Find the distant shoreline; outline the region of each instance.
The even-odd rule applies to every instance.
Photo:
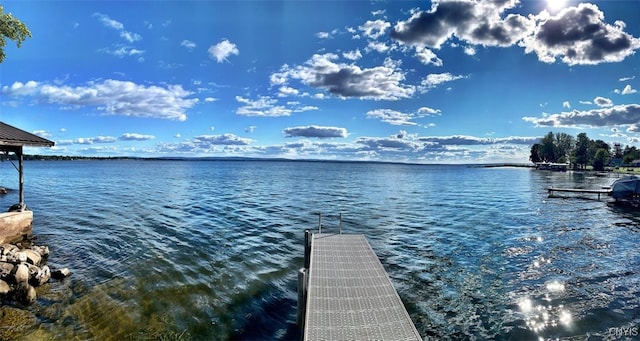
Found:
[[[308,159],[270,158],[248,157],[140,157],[118,156],[111,157],[89,156],[40,155],[34,155],[24,154],[24,161],[256,161],[279,162],[299,162],[354,163],[390,164],[407,165],[430,166],[461,166],[483,168],[517,167],[522,168],[534,168],[534,165],[525,163],[462,163],[458,164],[454,163],[426,163],[393,161],[357,160]],[[16,160],[15,156],[11,155],[10,160]]]

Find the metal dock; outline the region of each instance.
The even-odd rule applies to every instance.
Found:
[[[307,234],[306,256],[305,265],[306,269],[301,269],[299,276],[301,289],[304,294],[299,295],[299,302],[305,302],[298,308],[304,310],[305,316],[299,316],[299,321],[304,320],[303,339],[308,341],[315,340],[422,340],[394,287],[378,258],[363,235],[349,234]]]
[[[548,188],[548,192],[550,197],[552,197],[554,192],[574,193],[585,194],[597,194],[598,196],[598,200],[600,200],[602,194],[603,195],[611,196],[612,192],[613,191],[609,188],[597,189],[588,189],[566,188],[555,188],[551,187],[553,188]]]

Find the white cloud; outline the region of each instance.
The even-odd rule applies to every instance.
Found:
[[[119,46],[109,49],[110,48],[101,49],[100,51],[116,56],[121,58],[127,56],[139,56],[145,53],[145,51],[144,50],[140,50],[127,46]]]
[[[212,97],[207,97],[203,100],[208,103],[217,101],[217,99]]]
[[[222,63],[223,61],[227,61],[227,58],[232,55],[239,55],[239,50],[235,44],[230,42],[230,41],[226,39],[215,45],[210,46],[208,50],[211,57],[216,59],[218,63]]]
[[[278,96],[281,97],[295,96],[299,94],[299,90],[295,89],[291,87],[285,86],[283,86],[279,88],[278,92]]]
[[[380,53],[384,53],[388,51],[390,48],[386,43],[382,42],[380,42],[370,41],[365,49],[367,51],[376,51]]]
[[[476,54],[476,50],[475,48],[470,46],[466,46],[464,49],[464,53],[468,55],[472,56]]]
[[[378,119],[383,122],[388,123],[392,125],[416,125],[418,124],[412,121],[415,117],[414,115],[400,112],[395,110],[387,109],[377,109],[367,112],[366,117],[372,119]]]
[[[441,112],[441,110],[428,107],[422,107],[418,109],[418,113],[420,114],[427,115],[439,115]]]
[[[91,82],[81,86],[60,86],[30,81],[25,84],[16,82],[10,86],[2,86],[2,94],[11,97],[34,97],[37,103],[58,104],[67,109],[77,109],[91,107],[107,115],[117,115],[169,119],[183,121],[187,118],[186,111],[197,103],[198,99],[188,98],[192,93],[183,89],[181,85],[168,85],[164,87],[152,85],[148,86],[126,81],[108,79],[100,82]]]
[[[362,54],[359,49],[356,49],[356,50],[344,52],[343,55],[344,58],[355,61],[361,59],[363,55]]]
[[[598,64],[604,62],[618,62],[633,54],[640,46],[640,40],[625,32],[626,25],[621,21],[616,21],[613,26],[605,22],[603,13],[595,4],[581,3],[574,7],[567,7],[553,16],[546,11],[526,17],[509,11],[519,5],[519,0],[483,1],[459,0],[461,1],[434,1],[430,10],[426,11],[414,10],[410,18],[398,22],[391,31],[391,37],[405,44],[439,49],[446,41],[458,39],[472,45],[507,47],[517,45],[525,48],[525,53],[536,53],[540,61],[547,63],[554,63],[558,57],[566,64],[573,65]]]
[[[399,66],[399,62],[387,58],[382,66],[363,69],[353,64],[335,63],[334,60],[339,59],[337,55],[329,53],[321,55],[316,54],[303,65],[292,67],[284,64],[278,72],[271,75],[272,85],[279,84],[284,84],[293,80],[298,80],[306,85],[325,90],[341,98],[356,98],[380,100],[394,100],[411,97],[415,91],[415,87],[411,85],[406,85],[402,83],[405,79],[405,75]]]
[[[564,101],[562,105],[563,105],[564,108],[571,108],[571,105],[569,101]]]
[[[141,141],[155,139],[155,135],[149,135],[134,133],[125,133],[119,137],[119,140],[126,141]]]
[[[457,75],[452,74],[447,72],[447,73],[434,74],[430,74],[421,81],[421,85],[420,90],[424,92],[434,88],[443,83],[449,82],[461,79],[467,78],[467,76]]]
[[[362,25],[358,27],[360,31],[362,31],[364,35],[368,38],[373,39],[377,39],[385,34],[386,30],[392,25],[385,21],[379,19],[374,21],[369,20]]]
[[[443,62],[442,59],[438,58],[436,54],[431,50],[425,47],[418,46],[417,45],[415,49],[416,51],[416,57],[417,55],[419,61],[424,64],[427,65],[431,64],[435,66],[443,66]]]
[[[391,37],[406,44],[422,46],[439,49],[445,42],[454,36],[473,45],[496,46],[510,46],[522,39],[532,26],[531,19],[515,14],[503,15],[506,10],[514,7],[518,1],[435,1],[429,11],[413,11],[412,16],[407,20],[398,22],[391,31]]]
[[[108,136],[99,136],[95,137],[80,138],[69,140],[60,140],[56,143],[61,146],[64,145],[73,145],[71,144],[80,145],[91,145],[97,143],[113,143],[117,141],[116,137]]]
[[[124,29],[124,25],[122,23],[115,20],[104,14],[98,13],[94,13],[93,16],[98,18],[99,21],[105,26],[112,29],[118,31],[120,36],[128,42],[131,43],[141,40],[143,38],[139,34],[127,31]]]
[[[608,107],[613,106],[613,103],[611,99],[602,97],[599,96],[594,99],[594,103],[598,106],[601,107]]]
[[[632,88],[631,85],[626,85],[622,91],[621,94],[624,95],[637,93],[637,90]]]
[[[243,104],[236,110],[236,114],[243,116],[263,116],[268,117],[289,116],[293,113],[297,112],[301,112],[314,110],[318,110],[318,108],[313,106],[302,106],[297,102],[287,103],[288,107],[280,104],[278,104],[278,100],[267,96],[261,96],[255,100],[248,99],[241,96],[235,96],[236,101]]]
[[[613,26],[604,21],[604,14],[595,4],[581,3],[574,7],[566,8],[553,17],[545,10],[535,17],[536,26],[532,34],[525,38],[521,45],[525,47],[525,53],[535,52],[541,62],[552,63],[558,58],[568,65],[592,65],[604,62],[618,62],[633,54],[636,49],[640,48],[640,40],[623,31],[626,25],[618,20]]]
[[[610,127],[623,125],[636,124],[640,121],[640,104],[630,104],[626,105],[620,105],[600,108],[584,111],[575,110],[568,112],[564,112],[550,115],[546,115],[540,118],[532,117],[523,117],[524,121],[533,123],[537,126],[554,127],[578,127],[582,126],[597,127]]]
[[[305,126],[285,128],[283,131],[286,137],[295,137],[318,138],[345,138],[348,136],[347,129],[338,127],[322,126],[318,126],[312,125],[310,126]]]
[[[183,40],[180,45],[190,50],[196,47],[197,46],[196,43],[193,42],[189,40]]]

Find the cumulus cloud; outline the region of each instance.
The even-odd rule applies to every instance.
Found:
[[[533,123],[537,126],[556,127],[571,127],[582,126],[597,127],[614,126],[636,124],[640,123],[640,104],[629,104],[627,105],[620,105],[583,111],[574,110],[569,112],[564,112],[543,117],[523,117],[524,121]]]
[[[362,31],[364,36],[371,39],[377,39],[385,34],[386,30],[392,25],[384,20],[377,19],[379,20],[371,21],[372,20],[367,21],[362,25],[358,27],[360,31]]]
[[[401,138],[399,138],[395,137],[384,137],[380,138],[376,137],[362,137],[357,139],[354,143],[364,146],[367,150],[394,151],[416,151],[420,149],[421,145],[413,141]]]
[[[61,140],[57,141],[57,145],[86,145],[90,145],[98,143],[111,143],[116,142],[117,138],[110,136],[98,136],[96,137],[80,138],[69,140]]]
[[[620,91],[621,90],[616,90],[616,93],[620,93],[623,95],[625,95],[637,93],[637,90],[632,88],[631,85],[627,85]]]
[[[494,138],[488,138],[460,135],[453,135],[451,136],[437,136],[421,137],[417,139],[420,141],[435,143],[442,145],[484,145],[507,144],[515,144],[530,145],[539,141],[540,137],[516,137]]]
[[[566,108],[571,108],[571,105],[569,101],[564,101],[563,103],[563,107]]]
[[[414,115],[401,112],[389,109],[378,109],[367,112],[366,117],[372,119],[378,119],[384,122],[388,123],[392,125],[417,125],[417,123],[411,121],[414,119]]]
[[[157,146],[157,151],[161,153],[173,154],[177,153],[182,154],[190,154],[207,153],[219,151],[237,151],[242,150],[254,142],[253,140],[239,137],[233,134],[222,134],[220,135],[202,135],[194,137],[193,139],[178,143],[159,143]],[[218,148],[224,148],[221,150]]]
[[[322,126],[318,126],[313,125],[309,126],[291,127],[282,130],[286,137],[295,137],[318,138],[344,138],[348,136],[347,129],[338,127]]]
[[[355,61],[355,60],[359,60],[363,56],[359,49],[356,49],[356,50],[344,52],[343,55],[344,58]]]
[[[142,85],[127,81],[108,79],[100,82],[90,82],[85,85],[77,86],[62,86],[30,81],[26,83],[16,82],[10,86],[2,86],[2,94],[11,97],[33,97],[37,102],[61,105],[64,109],[77,109],[89,107],[93,107],[100,112],[109,115],[117,115],[169,119],[183,121],[187,118],[186,111],[197,103],[198,99],[188,98],[192,93],[183,89],[181,85],[169,85],[165,87],[150,85]]]
[[[318,110],[318,108],[314,106],[303,106],[296,102],[291,102],[287,103],[288,106],[278,104],[278,100],[268,96],[261,96],[257,99],[253,100],[239,96],[235,96],[236,101],[242,104],[236,111],[236,114],[243,116],[263,116],[268,117],[289,116],[293,113],[309,111],[314,110]]]
[[[343,98],[355,98],[381,100],[397,100],[401,98],[410,98],[415,92],[415,87],[401,83],[405,80],[405,74],[400,68],[399,62],[387,58],[382,66],[363,69],[356,65],[352,64],[336,63],[335,60],[339,58],[336,54],[328,53],[323,55],[316,54],[303,65],[292,67],[285,64],[278,72],[271,75],[272,85],[281,85],[296,79],[306,85],[325,90],[334,95]]]
[[[568,7],[553,15],[546,11],[526,17],[512,13],[506,14],[508,9],[513,9],[519,4],[520,0],[483,1],[461,0],[442,0],[433,2],[431,9],[424,11],[415,10],[409,19],[397,23],[391,31],[391,37],[407,45],[439,49],[445,42],[455,37],[471,45],[509,47],[517,44],[525,49],[525,53],[535,53],[541,62],[554,63],[558,57],[563,62],[570,65],[598,64],[604,62],[620,62],[640,47],[640,40],[625,32],[626,24],[618,20],[612,25],[605,22],[603,12],[594,4],[582,3],[575,7]]]
[[[155,136],[151,135],[147,135],[135,133],[125,133],[119,137],[119,140],[124,141],[141,141],[155,139]]]
[[[415,48],[416,52],[416,56],[420,62],[426,65],[443,66],[443,61],[439,58],[437,56],[433,51],[425,47],[417,46]]]
[[[128,42],[131,43],[141,40],[143,38],[139,34],[130,32],[125,30],[122,23],[115,20],[104,14],[100,13],[94,13],[93,16],[97,18],[103,25],[107,27],[115,30],[119,32],[120,36]]]
[[[575,7],[565,8],[553,17],[545,10],[536,17],[537,24],[533,34],[523,40],[523,45],[526,53],[535,52],[541,62],[554,63],[558,57],[565,63],[571,65],[591,65],[603,62],[620,62],[633,53],[635,49],[640,48],[640,41],[624,31],[626,25],[618,20],[614,25],[607,24],[604,20],[604,14],[595,4],[582,3]]]
[[[254,140],[239,137],[233,134],[222,134],[220,135],[203,135],[197,136],[193,139],[193,143],[200,147],[204,147],[212,145],[247,145],[251,144]]]
[[[613,106],[613,103],[611,99],[602,97],[596,97],[594,100],[594,102],[597,106],[602,107],[608,107]]]
[[[438,49],[449,39],[454,36],[469,43],[487,46],[510,46],[522,39],[529,30],[532,24],[531,20],[521,15],[513,14],[503,15],[504,11],[513,7],[519,2],[515,0],[489,1],[481,1],[461,0],[459,1],[442,1],[434,2],[430,10],[426,11],[414,11],[411,17],[407,20],[398,22],[391,31],[392,38],[407,44],[418,46],[425,46]]]
[[[208,51],[211,57],[216,59],[217,62],[220,63],[227,61],[227,58],[232,55],[239,55],[239,50],[235,44],[230,42],[230,41],[225,39],[217,44],[209,47]]]

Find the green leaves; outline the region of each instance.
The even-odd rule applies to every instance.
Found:
[[[21,47],[23,41],[28,37],[33,37],[26,25],[16,18],[10,13],[3,13],[3,8],[0,4],[0,63],[2,63],[6,56],[4,52],[4,47],[6,44],[6,38],[7,38],[16,42],[17,47]]]

